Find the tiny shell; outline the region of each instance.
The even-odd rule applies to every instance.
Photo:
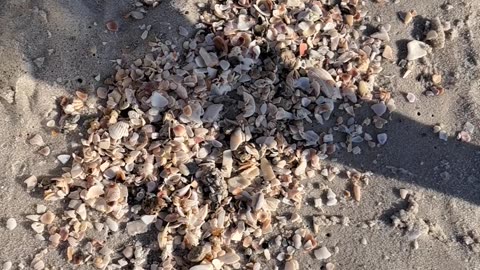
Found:
[[[326,247],[322,247],[320,248],[315,250],[314,252],[315,258],[319,260],[323,260],[328,259],[332,255]]]
[[[245,141],[245,135],[241,129],[239,128],[238,128],[231,134],[230,141],[230,148],[232,151],[237,150],[240,145]]]
[[[108,21],[106,24],[107,31],[108,30],[112,32],[117,32],[119,29],[118,24],[114,21]]]
[[[188,269],[191,270],[214,270],[213,265],[209,264],[200,264],[202,265],[197,265],[190,268]]]
[[[122,138],[128,136],[129,132],[128,130],[129,128],[129,124],[121,121],[109,126],[109,134],[111,138],[117,140]]]
[[[377,139],[380,145],[384,145],[386,143],[387,139],[387,134],[385,133],[381,133],[377,135]]]
[[[411,40],[407,45],[408,54],[406,59],[409,61],[412,61],[423,57],[427,55],[427,51],[428,45],[423,42],[415,40]]]
[[[72,157],[69,155],[61,155],[57,156],[57,158],[62,164],[66,164],[70,159]]]
[[[361,199],[361,187],[357,184],[355,183],[353,186],[353,196],[354,198],[358,203]]]
[[[409,103],[414,103],[416,100],[416,96],[412,93],[407,93],[406,98]]]
[[[295,260],[295,259],[291,259],[293,260],[288,261],[285,263],[285,267],[284,270],[298,270],[300,269],[298,261]]]
[[[382,102],[378,103],[377,103],[371,106],[371,108],[377,116],[382,116],[387,110],[387,106]]]
[[[43,138],[38,134],[37,134],[33,136],[29,141],[30,144],[33,145],[39,146],[43,146],[44,144]]]
[[[387,45],[386,45],[382,54],[382,56],[386,59],[390,61],[394,61],[393,51],[391,47]]]
[[[240,257],[237,254],[233,253],[228,253],[224,255],[217,258],[225,264],[234,264],[240,261]]]
[[[31,191],[37,184],[37,180],[36,176],[33,176],[33,175],[29,177],[23,182],[27,185],[27,191]]]
[[[6,223],[6,228],[11,231],[12,230],[16,228],[17,227],[17,223],[15,219],[13,218],[9,218]]]
[[[45,225],[41,223],[37,222],[34,222],[31,226],[32,229],[37,233],[42,233],[44,231]]]
[[[163,108],[167,106],[169,102],[168,103],[168,99],[161,94],[157,92],[153,92],[150,101],[151,99],[151,103],[152,107],[159,108]]]
[[[48,156],[51,152],[50,148],[47,146],[45,146],[38,150],[38,153],[44,156]]]
[[[54,221],[55,217],[55,214],[50,211],[47,211],[47,212],[42,215],[41,214],[40,221],[41,223],[49,225],[50,224]]]

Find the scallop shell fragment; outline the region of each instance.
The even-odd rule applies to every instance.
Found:
[[[125,122],[118,122],[108,127],[108,129],[110,137],[115,140],[118,140],[124,137],[127,137],[129,133],[129,124]]]

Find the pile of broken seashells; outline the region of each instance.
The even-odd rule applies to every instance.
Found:
[[[271,0],[228,0],[221,4],[214,4],[204,13],[193,37],[183,43],[182,54],[169,42],[150,42],[151,52],[130,64],[119,62],[113,77],[104,81],[105,87],[97,88],[97,97],[105,100],[96,105],[98,117],[88,121],[87,134],[81,142],[81,150],[71,155],[71,164],[63,175],[38,184],[48,201],[61,200],[69,206],[60,218],[45,225],[54,247],[65,241],[68,260],[75,264],[91,264],[98,268],[143,267],[148,263],[135,255],[147,252],[143,250],[117,258],[102,242],[94,239],[83,245],[90,229],[115,232],[124,229],[118,224],[126,224],[126,231],[130,236],[150,232],[158,232],[159,269],[263,269],[268,262],[263,258],[270,233],[276,229],[275,211],[281,207],[301,207],[304,190],[301,180],[322,174],[330,179],[332,171],[321,162],[337,151],[361,152],[360,144],[366,142],[371,148],[383,144],[387,141],[386,133],[370,134],[363,130],[372,123],[378,131],[388,122],[384,116],[396,106],[388,91],[375,85],[375,79],[382,69],[381,62],[392,61],[381,54],[391,56],[391,48],[384,43],[388,41],[388,27],[382,27],[370,37],[361,35],[360,28],[365,14],[358,0],[344,0],[337,4],[291,0],[275,3]],[[69,123],[69,119],[78,118],[92,107],[84,93],[78,92],[75,98],[62,101],[62,122]],[[315,237],[307,231],[294,236],[295,247],[311,254],[317,249]],[[363,104],[371,105],[374,115],[360,123],[356,123],[355,112]],[[286,269],[299,269],[299,264],[294,258],[294,252],[288,251],[284,262]],[[358,172],[355,178],[354,199],[359,200],[363,176]],[[241,251],[248,248],[252,251],[248,256]],[[325,251],[318,249],[319,256],[324,256]]]

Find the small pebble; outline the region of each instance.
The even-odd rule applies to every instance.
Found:
[[[16,228],[17,227],[17,223],[15,219],[13,218],[9,218],[6,223],[6,228],[11,231],[12,230]]]

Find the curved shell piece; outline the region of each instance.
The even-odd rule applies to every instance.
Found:
[[[128,136],[128,134],[129,124],[125,122],[117,122],[109,127],[109,133],[111,138],[117,140],[122,138]]]

